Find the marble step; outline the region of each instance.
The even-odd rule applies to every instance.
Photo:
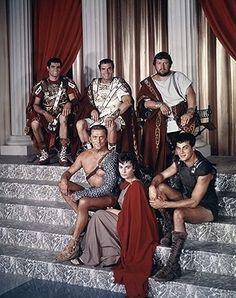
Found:
[[[22,179],[27,180],[27,179],[31,180],[33,179],[39,181],[53,181],[57,182],[62,174],[67,168],[59,166],[49,166],[51,165],[43,166],[27,164],[8,164],[0,164],[0,179]],[[218,173],[216,181],[216,187],[218,191],[223,191],[236,192],[236,174],[228,174]],[[75,175],[74,179],[78,181],[85,182],[85,177],[82,170]]]
[[[205,241],[215,242],[222,243],[236,244],[236,217],[231,217],[219,216],[218,220],[217,221],[212,223],[194,224],[186,224],[187,228],[188,238],[192,240]]]
[[[68,284],[74,284],[81,286],[96,288],[118,292],[124,290],[124,287],[113,284],[113,274],[108,268],[101,270],[83,266],[81,267],[72,265],[70,262],[58,263],[55,259],[57,252],[53,252],[45,250],[22,247],[16,247],[12,245],[0,245],[0,272],[17,274],[42,279],[64,282]]]
[[[149,285],[150,289],[149,293],[149,297],[172,298],[184,298],[182,297],[191,298],[236,298],[235,277],[230,277],[222,275],[191,271],[183,271],[182,277],[171,282],[161,283],[157,282],[152,278],[149,279]]]
[[[71,227],[67,226],[59,225],[51,225],[43,223],[28,222],[2,219],[0,219],[0,244],[6,244],[18,246],[22,246],[30,248],[38,248],[44,250],[57,251],[61,251],[65,246],[68,242],[70,238],[69,231]]]
[[[40,201],[24,199],[10,198],[6,198],[0,197],[0,219],[9,219],[19,221],[25,221],[29,222],[42,223],[52,225],[58,225],[58,223],[65,226],[70,226],[74,223],[76,216],[75,212],[66,205],[63,201],[59,202],[55,201]]]
[[[181,267],[185,270],[191,270],[199,272],[203,272],[236,277],[236,258],[235,254],[236,248],[236,244],[214,243],[203,241],[187,240],[185,244],[184,249],[181,255]],[[164,265],[169,257],[170,248],[159,246],[157,246],[155,258],[160,259]]]
[[[216,189],[219,191],[236,192],[236,174],[227,174],[219,173],[217,174],[216,185]]]
[[[43,201],[63,201],[63,199],[60,193],[58,188],[57,183],[48,181],[35,182],[35,181],[16,182],[16,181],[9,182],[1,181],[0,184],[0,197],[17,197],[19,201],[20,200],[23,199],[27,199]]]
[[[13,273],[35,278],[58,281],[70,284],[74,284],[82,286],[107,290],[115,292],[125,293],[124,287],[113,283],[113,276],[112,271],[108,268],[98,269],[100,268],[91,268],[83,266],[74,266],[69,263],[59,263],[54,260],[56,254],[51,252],[37,249],[31,249],[6,245],[1,245],[0,250],[0,272]],[[205,297],[230,298],[236,297],[236,277],[221,275],[203,273],[191,271],[184,271],[182,277],[171,282],[165,283],[156,282],[153,278],[149,278],[149,290],[148,297],[176,297],[201,298]]]
[[[0,197],[16,197],[19,199],[27,199],[43,201],[60,201],[58,202],[64,201],[58,187],[58,182],[53,181],[49,181],[43,180],[45,181],[23,180],[15,180],[1,179],[0,184]],[[79,184],[86,188],[89,185],[85,182],[82,182]]]
[[[234,217],[236,217],[236,203],[235,205],[236,199],[236,192],[218,192],[219,202],[219,214],[222,215]]]
[[[66,167],[58,166],[52,166],[48,165],[44,166],[25,164],[0,164],[0,179],[15,179],[32,180],[32,179],[36,181],[52,181],[56,182],[59,181],[59,180],[61,176],[67,168]],[[84,172],[81,170],[74,175],[74,179],[78,181],[84,181],[85,179]]]
[[[68,207],[65,202],[47,201],[39,201],[23,199],[18,200],[17,198],[6,198],[0,197],[0,219],[5,220],[11,220],[44,224],[55,225],[59,224],[68,227],[72,226],[75,220],[76,216],[75,212]],[[219,217],[218,221],[211,223],[207,223],[195,225],[187,224],[187,230],[189,234],[189,238],[193,240],[197,240],[215,242],[236,243],[236,218],[230,217]]]
[[[1,179],[0,184],[0,197],[10,197],[8,198],[16,197],[19,199],[26,199],[44,201],[55,201],[62,202],[63,200],[61,194],[57,185],[57,182],[53,181],[48,181],[42,180],[44,181],[24,180],[13,180],[9,181],[8,179]],[[236,192],[218,192],[219,200],[219,214],[226,216],[236,216]],[[85,187],[88,185],[85,181],[80,183]]]
[[[49,226],[45,224],[39,224],[23,222],[17,222],[9,220],[0,220],[0,244],[9,244],[15,246],[20,246],[30,248],[54,251],[61,251],[67,243],[70,237],[68,233],[69,228],[61,226]],[[236,276],[236,259],[234,255],[236,248],[236,244],[213,243],[201,241],[187,240],[181,260],[181,264],[184,269],[220,274]],[[168,258],[169,248],[159,247],[158,245],[157,250],[156,257],[161,259],[165,263],[167,256]]]

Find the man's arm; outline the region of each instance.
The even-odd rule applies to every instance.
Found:
[[[175,162],[173,162],[171,166],[170,166],[159,174],[156,175],[152,180],[151,185],[155,186],[156,187],[161,183],[168,178],[172,176],[177,173],[177,168]]]
[[[36,95],[34,102],[33,107],[35,111],[39,114],[44,116],[48,122],[53,122],[54,118],[51,114],[46,111],[47,110],[42,109],[41,104],[40,106],[41,98],[37,96]]]
[[[83,154],[83,153],[79,155],[75,161],[70,167],[70,168],[65,171],[62,175],[59,184],[59,188],[61,192],[65,195],[68,195],[68,182],[73,175],[82,168],[82,162],[81,157]]]
[[[157,189],[158,185],[162,183],[165,180],[170,177],[176,174],[177,170],[176,164],[175,163],[171,163],[173,164],[167,168],[167,169],[160,173],[155,176],[152,180],[151,184],[149,188],[149,196],[150,200],[152,200],[156,199],[158,195],[158,191]]]
[[[204,196],[208,188],[210,182],[213,178],[213,174],[209,174],[207,175],[198,177],[197,182],[192,193],[192,194],[191,198],[185,200],[175,201],[162,201],[157,199],[155,203],[155,208],[193,208],[197,207]]]
[[[196,105],[196,94],[191,84],[187,89],[186,92],[187,99],[188,109],[195,109]]]
[[[130,106],[132,106],[132,100],[130,96],[128,95],[124,95],[124,97],[123,95],[121,99],[122,101],[120,107],[119,105],[120,114],[122,114],[126,111],[127,111]]]
[[[144,107],[148,109],[157,110],[155,109],[160,109],[162,113],[163,114],[165,115],[169,113],[171,110],[169,106],[163,102],[159,102],[151,100],[146,100],[144,103]]]
[[[69,102],[66,103],[63,108],[62,115],[63,116],[67,116],[71,113],[72,101],[75,100],[75,96],[74,93],[70,93],[68,96],[69,98]]]
[[[195,110],[196,106],[196,94],[191,84],[187,89],[186,92],[187,101],[188,109],[187,107],[187,112],[181,116],[181,125],[185,126],[190,120],[194,115]]]
[[[111,119],[111,120],[113,119],[114,120],[127,111],[130,106],[132,106],[132,98],[128,95],[123,95],[121,99],[121,103],[119,107],[111,116],[107,117],[107,120]]]

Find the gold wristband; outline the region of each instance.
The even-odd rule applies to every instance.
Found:
[[[195,109],[193,108],[188,108],[187,110],[187,114],[188,113],[194,114]]]
[[[156,102],[155,105],[156,110],[157,109],[161,107],[163,104],[162,102]]]

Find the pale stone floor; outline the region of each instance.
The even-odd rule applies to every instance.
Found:
[[[91,288],[82,287],[74,285],[70,285],[63,283],[44,280],[34,279],[18,275],[0,273],[0,297],[3,298],[96,298],[124,298],[124,295],[119,293],[110,292],[103,290]]]

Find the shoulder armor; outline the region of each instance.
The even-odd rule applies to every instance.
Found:
[[[42,86],[40,84],[37,88],[36,86],[36,89],[34,93],[36,94],[34,95],[38,95],[42,90]]]
[[[204,176],[210,174],[216,175],[216,170],[212,165],[207,159],[203,158],[203,159],[198,160],[194,166],[193,167],[191,173],[197,176]]]
[[[72,88],[73,90],[75,88],[75,84],[70,81],[68,82],[68,86]]]

